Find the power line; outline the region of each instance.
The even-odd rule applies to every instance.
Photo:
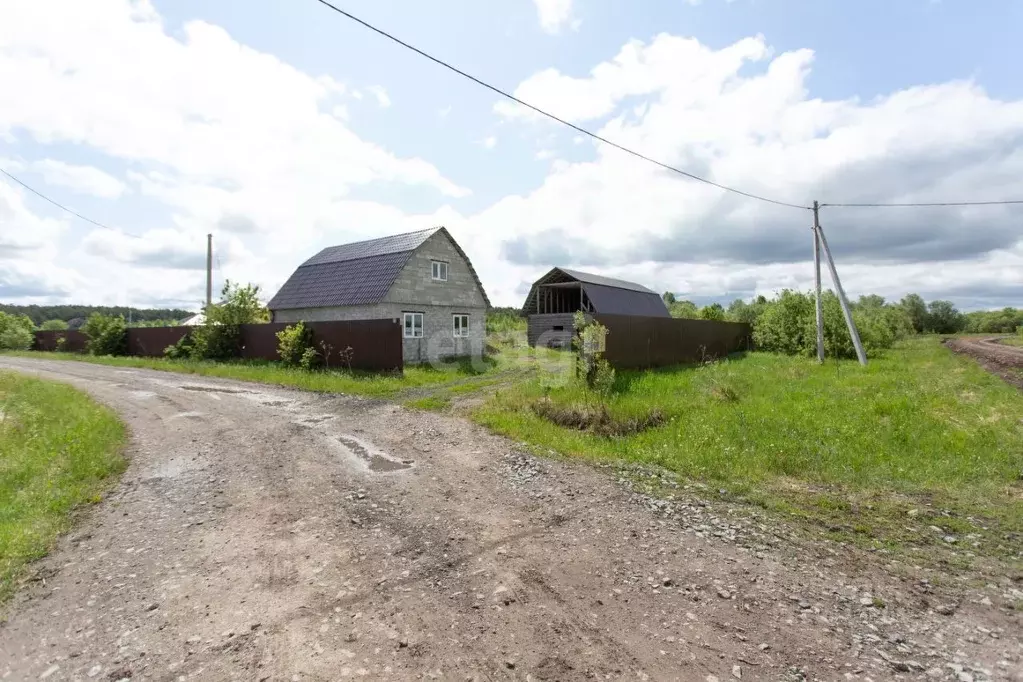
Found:
[[[910,207],[941,207],[972,206],[1013,205],[1019,205],[1023,204],[1023,200],[997,200],[995,201],[973,201],[951,202],[920,202],[898,203],[821,203],[820,207],[865,208]]]
[[[84,221],[101,228],[120,233],[133,238],[142,239],[139,236],[117,229],[108,226],[91,219],[63,205],[43,194],[9,173],[5,169],[0,169],[1,173],[34,194],[66,212]]]
[[[670,171],[686,177],[742,196],[777,205],[804,210],[813,210],[808,206],[795,204],[773,199],[727,186],[696,175],[657,160],[608,139],[598,134],[574,124],[527,102],[460,69],[420,49],[324,0],[315,0],[319,3],[382,36],[455,73],[499,95],[576,131],[631,155]]]

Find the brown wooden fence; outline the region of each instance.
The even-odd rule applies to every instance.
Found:
[[[621,369],[656,367],[699,362],[709,359],[723,357],[733,352],[750,349],[752,330],[749,324],[700,320],[596,314],[595,318],[608,329],[605,357],[612,366]]]
[[[47,331],[35,331],[35,341],[33,345],[33,350],[50,351],[54,351],[58,350],[58,339],[65,338],[64,346],[61,350],[69,352],[84,352],[86,348],[87,337],[81,331],[57,331],[47,330]]]
[[[401,325],[390,319],[305,323],[312,330],[314,347],[323,353],[322,341],[330,347],[329,363],[333,366],[340,363],[340,353],[351,347],[351,367],[355,369],[374,370],[399,370],[403,367],[402,336]],[[162,357],[167,346],[174,344],[195,328],[184,326],[168,327],[128,328],[128,355],[147,357]],[[242,324],[242,359],[279,360],[276,333],[289,325],[283,324]],[[57,337],[66,337],[65,350],[72,352],[84,352],[87,339],[80,331],[36,331],[33,349],[47,351],[57,350]]]

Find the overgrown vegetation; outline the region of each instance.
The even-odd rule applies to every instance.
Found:
[[[527,319],[522,315],[521,309],[510,307],[495,307],[488,310],[486,317],[486,331],[488,335],[498,334],[521,331],[525,331]]]
[[[316,355],[316,351],[313,345],[312,330],[300,322],[275,333],[278,340],[278,351],[282,364],[286,367],[298,367],[308,364],[307,357]]]
[[[195,328],[187,337],[163,351],[168,358],[177,359],[188,357],[194,360],[227,360],[241,357],[241,325],[265,322],[269,319],[268,312],[259,300],[259,287],[251,284],[243,286],[227,280],[222,290],[220,302],[204,308],[205,323]]]
[[[86,348],[90,354],[100,356],[112,356],[125,355],[127,351],[127,328],[124,318],[119,316],[108,316],[93,312],[80,330],[88,337]]]
[[[66,385],[50,383],[7,372],[0,372],[0,602],[10,596],[27,563],[46,554],[59,533],[67,529],[71,522],[70,514],[78,505],[99,501],[108,480],[124,469],[125,462],[121,454],[124,437],[123,426],[110,410],[96,404],[80,392]]]
[[[883,297],[875,295],[864,295],[850,305],[868,325],[882,324],[894,332],[896,340],[907,333],[926,333],[951,334],[965,331],[969,333],[1011,333],[1023,323],[1023,310],[1008,308],[998,311],[980,311],[962,314],[951,301],[938,300],[927,303],[918,294],[909,294],[897,303],[887,303]],[[750,301],[736,299],[725,309],[717,303],[700,308],[691,301],[678,299],[671,291],[661,295],[672,316],[677,318],[722,320],[746,323],[756,326],[762,314],[780,302],[786,291],[770,300],[761,295]],[[787,292],[808,298],[813,302],[813,293]]]
[[[241,353],[241,324],[258,321],[262,307],[257,297],[258,287],[252,286],[240,287],[227,281],[224,286],[220,303],[210,305],[205,308],[205,323],[191,332],[191,355],[192,359],[225,360],[239,357]]]
[[[577,373],[583,380],[586,386],[599,396],[605,398],[609,396],[615,381],[615,370],[604,357],[606,342],[607,328],[595,320],[589,319],[581,311],[575,313],[573,322],[577,335],[574,340],[577,359]]]
[[[34,325],[27,316],[11,314],[0,312],[0,350],[26,350],[31,348],[34,339],[33,335]]]
[[[1023,452],[1023,401],[1015,390],[968,359],[949,353],[935,337],[908,338],[864,369],[849,361],[833,361],[820,365],[804,357],[758,352],[714,364],[643,372],[619,371],[612,395],[604,402],[609,420],[627,422],[660,411],[664,424],[631,435],[609,438],[593,429],[581,429],[569,419],[554,421],[550,416],[594,412],[592,393],[582,382],[542,375],[506,388],[475,410],[474,417],[490,428],[543,450],[603,460],[624,460],[661,466],[737,497],[811,520],[835,523],[833,515],[820,513],[820,504],[845,509],[843,524],[862,526],[865,539],[880,542],[928,543],[927,524],[952,528],[960,542],[979,543],[976,549],[1005,555],[1020,551],[1017,543],[1006,543],[1007,533],[1023,533]],[[910,512],[943,517],[922,525]]]
[[[792,355],[802,354],[809,357],[816,354],[816,309],[814,295],[785,290],[776,298],[763,304],[754,324],[754,341],[758,349]],[[892,347],[895,342],[911,333],[909,320],[899,306],[886,305],[878,296],[875,300],[868,300],[853,307],[853,317],[867,356],[876,356],[882,351]],[[838,298],[833,292],[826,291],[822,297],[825,356],[833,358],[856,358],[855,351]]]
[[[59,331],[68,329],[68,325],[66,321],[58,319],[52,319],[44,322],[40,325],[40,329],[46,331]]]
[[[555,424],[566,428],[589,432],[607,438],[630,436],[663,424],[665,420],[664,415],[657,408],[640,415],[617,415],[612,413],[605,404],[594,405],[558,405],[547,396],[533,403],[531,408],[536,415]]]

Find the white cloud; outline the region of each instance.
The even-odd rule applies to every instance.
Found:
[[[137,163],[158,162],[183,177],[244,186],[266,181],[271,168],[278,167],[296,180],[328,181],[336,188],[376,182],[396,182],[429,186],[450,197],[464,196],[467,191],[441,176],[434,166],[419,159],[400,159],[372,143],[359,138],[328,111],[347,94],[347,87],[328,76],[312,77],[271,56],[238,44],[224,29],[198,20],[187,23],[172,37],[147,1],[99,0],[85,4],[66,0],[58,3],[29,3],[0,22],[0,136],[21,129],[42,143],[84,143],[110,156]],[[61,21],[51,20],[58,4]]]
[[[538,160],[547,160],[552,158],[556,155],[554,151],[549,149],[539,149],[535,154],[535,158]]]
[[[992,199],[1017,196],[1023,165],[1023,101],[994,100],[972,82],[956,82],[909,88],[872,101],[814,99],[805,88],[814,53],[803,49],[774,56],[762,37],[746,39],[717,51],[692,40],[661,34],[649,43],[629,42],[616,56],[577,78],[549,68],[525,80],[515,91],[520,98],[592,128],[600,134],[647,155],[723,183],[794,203],[843,200],[936,201],[952,198]],[[507,302],[518,285],[558,263],[618,274],[661,288],[707,296],[809,285],[809,214],[749,200],[659,169],[599,143],[594,160],[554,163],[542,186],[522,196],[507,197],[471,220],[484,232],[507,235],[489,258],[506,261],[501,291],[491,298]],[[824,210],[823,219],[850,292],[877,291],[891,295],[909,290],[962,292],[1023,290],[1023,271],[1011,267],[1020,260],[1018,212],[996,208],[883,211]],[[497,112],[526,124],[541,139],[556,126],[500,103]]]
[[[127,188],[125,184],[111,175],[99,169],[90,166],[74,165],[51,159],[47,159],[32,163],[32,170],[40,174],[48,185],[65,187],[77,192],[103,198],[111,199],[120,197]]]
[[[43,300],[69,295],[83,279],[75,272],[61,265],[58,244],[67,227],[66,221],[37,217],[25,203],[25,191],[6,178],[0,177],[0,298],[6,301],[17,300]]]
[[[572,17],[572,0],[534,0],[541,28],[546,32],[552,34],[558,34],[566,25],[577,31],[580,22]]]
[[[68,145],[129,167],[122,184],[143,207],[131,228],[147,238],[139,242],[108,231],[67,230],[68,221],[39,218],[56,210],[26,196],[9,183],[0,183],[0,299],[60,298],[98,303],[197,302],[203,297],[202,257],[206,232],[215,232],[215,249],[232,277],[262,284],[268,296],[311,252],[330,244],[446,224],[468,253],[495,304],[521,304],[523,286],[554,265],[579,265],[692,296],[748,295],[810,284],[808,215],[754,202],[684,179],[503,105],[502,149],[489,156],[497,168],[504,150],[523,137],[538,158],[553,158],[542,181],[527,192],[509,195],[470,216],[442,203],[469,193],[424,159],[402,158],[357,135],[345,124],[352,98],[378,97],[369,87],[360,93],[329,77],[316,77],[238,43],[220,28],[201,22],[165,27],[148,3],[108,0],[60,5],[66,21],[52,22],[56,0],[43,9],[30,2],[0,23],[0,140],[32,140],[35,145]],[[717,51],[690,39],[661,34],[648,42],[631,42],[581,76],[547,69],[521,83],[515,93],[641,152],[723,183],[800,203],[819,200],[924,200],[1014,196],[1023,167],[1023,102],[993,99],[974,83],[955,82],[907,88],[872,101],[817,99],[806,90],[813,53],[801,50],[774,55],[763,37],[751,37]],[[873,291],[892,297],[908,290],[976,303],[1023,298],[1023,261],[1017,212],[987,208],[919,211],[824,211],[823,219],[850,294]],[[360,188],[377,184],[431,189],[439,206],[416,214],[360,197]],[[478,142],[496,150],[496,135]]]
[[[386,90],[383,86],[373,86],[366,89],[376,98],[378,103],[381,108],[387,108],[391,106],[391,101]]]

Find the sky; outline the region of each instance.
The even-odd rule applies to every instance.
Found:
[[[467,252],[493,304],[520,306],[532,282],[556,265],[621,277],[704,304],[813,286],[811,212],[755,201],[666,171],[535,114],[404,49],[312,0],[0,0],[0,167],[48,197],[110,229],[79,220],[0,175],[0,301],[198,308],[204,295],[206,233],[213,233],[216,287],[226,279],[258,284],[267,300],[299,264],[325,246],[444,225]],[[665,163],[729,186],[793,204],[1023,199],[1023,41],[1023,3],[1012,0],[972,3],[956,0],[667,0],[615,3],[586,0],[434,0],[336,0],[347,11],[563,119]],[[924,208],[823,208],[821,219],[847,293],[899,298],[908,292],[952,300],[964,310],[1023,305],[1023,206]]]

